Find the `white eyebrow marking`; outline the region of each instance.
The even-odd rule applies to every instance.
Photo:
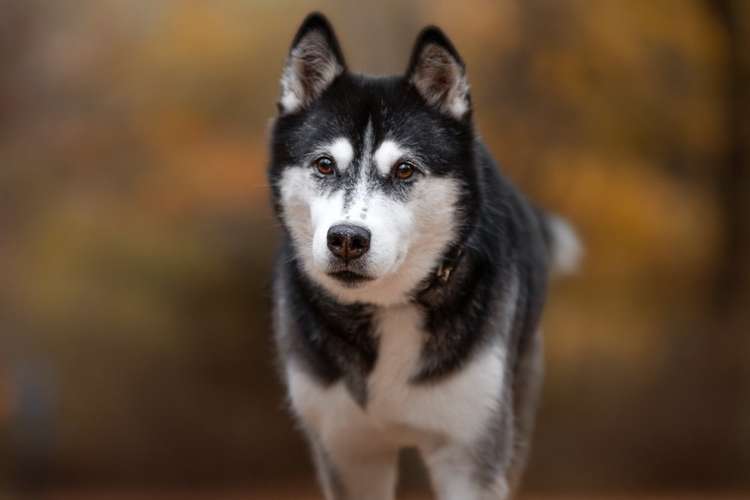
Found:
[[[382,176],[388,176],[395,162],[404,156],[406,150],[402,148],[393,140],[384,140],[375,152],[374,157],[377,169]]]
[[[350,166],[354,153],[351,143],[344,137],[339,138],[335,139],[328,149],[336,162],[337,168],[342,173]]]

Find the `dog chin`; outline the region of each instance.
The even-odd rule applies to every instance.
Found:
[[[359,288],[375,280],[377,278],[355,271],[346,269],[327,273],[327,276],[343,287],[348,288]]]
[[[376,295],[379,287],[380,280],[372,277],[364,277],[355,273],[339,272],[334,274],[326,273],[316,273],[314,280],[334,298],[338,301],[345,304],[360,303],[376,303],[371,298]]]
[[[309,262],[309,266],[305,266],[308,276],[324,288],[335,295],[339,296],[347,291],[356,290],[361,290],[370,287],[379,280],[380,277],[367,272],[363,269],[333,265],[326,263],[321,265],[314,262]]]
[[[401,265],[384,273],[377,272],[370,266],[342,266],[330,261],[318,263],[310,259],[305,267],[307,276],[342,303],[361,303],[388,306],[402,303],[409,300],[410,293],[419,281],[406,269]]]
[[[316,276],[316,281],[337,300],[344,304],[361,303],[387,307],[403,303],[409,300],[410,292],[394,275],[390,274],[376,277],[370,276],[364,278],[360,276],[350,276],[342,273],[340,276],[334,277],[327,273],[321,273]]]

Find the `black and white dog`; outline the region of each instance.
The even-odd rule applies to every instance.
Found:
[[[424,458],[438,497],[443,500],[508,499],[525,463],[541,377],[541,343],[539,325],[550,268],[571,266],[578,248],[575,235],[562,220],[534,208],[501,174],[473,128],[471,103],[464,64],[449,39],[436,27],[428,27],[419,35],[404,76],[370,78],[349,72],[330,24],[318,13],[306,18],[294,39],[282,76],[279,115],[273,126],[269,173],[275,209],[284,231],[275,277],[275,328],[291,405],[310,443],[326,499],[394,499],[398,450],[415,446]]]

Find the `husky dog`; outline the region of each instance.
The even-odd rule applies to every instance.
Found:
[[[328,500],[393,500],[399,448],[416,447],[424,460],[439,500],[508,499],[525,464],[541,378],[541,341],[539,325],[550,268],[573,265],[577,245],[574,233],[562,220],[533,207],[500,173],[475,131],[464,63],[447,37],[437,27],[428,27],[419,34],[404,76],[368,77],[349,72],[332,27],[321,14],[308,15],[294,38],[281,78],[280,112],[273,125],[269,173],[274,208],[283,229],[274,287],[276,337],[291,406],[310,444],[322,487]]]

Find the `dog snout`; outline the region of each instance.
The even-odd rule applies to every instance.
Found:
[[[360,226],[348,224],[333,225],[328,231],[327,236],[327,245],[332,254],[346,262],[359,258],[368,252],[370,245],[371,234],[369,230]]]

